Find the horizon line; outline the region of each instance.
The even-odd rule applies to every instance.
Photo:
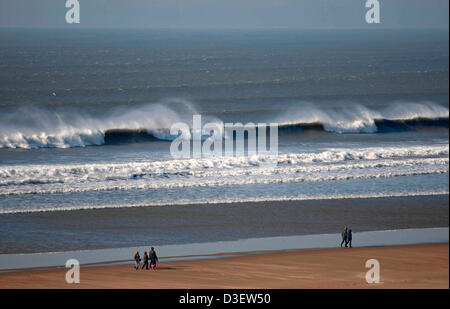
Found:
[[[445,27],[388,27],[376,26],[354,27],[287,27],[207,27],[209,28],[201,27],[131,27],[87,26],[79,26],[71,24],[61,26],[28,26],[6,25],[0,25],[0,29],[26,29],[35,30],[43,29],[48,30],[52,29],[57,30],[66,30],[70,28],[81,30],[158,30],[202,30],[206,31],[219,30],[445,30],[449,31],[449,26]]]

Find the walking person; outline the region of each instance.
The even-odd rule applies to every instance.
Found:
[[[347,233],[346,242],[346,246],[345,244],[346,248],[348,244],[351,249],[352,247],[352,231],[350,228]]]
[[[143,263],[142,269],[144,269],[144,266],[146,270],[150,269],[148,267],[149,256],[148,258],[147,252],[144,252]]]
[[[134,257],[135,263],[135,268],[136,270],[139,268],[140,260],[141,262],[140,256],[138,251],[137,250]]]
[[[150,253],[150,259],[151,269],[154,270],[156,269],[156,265],[158,261],[158,258],[155,251],[153,247],[152,246]]]
[[[342,238],[342,240],[340,246],[341,248],[343,245],[345,241],[346,244],[347,234],[347,227],[345,227],[345,228],[342,232],[341,234]]]

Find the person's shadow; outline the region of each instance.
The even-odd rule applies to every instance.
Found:
[[[156,270],[175,270],[184,269],[187,267],[181,266],[158,266],[157,265]]]

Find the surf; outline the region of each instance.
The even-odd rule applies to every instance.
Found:
[[[448,128],[449,112],[448,108],[433,102],[394,102],[386,107],[379,109],[372,109],[358,103],[346,104],[346,108],[329,108],[317,107],[314,103],[308,102],[304,102],[298,106],[290,109],[275,120],[279,123],[280,130],[285,132],[297,129],[302,130],[313,130],[344,134],[347,133],[382,133],[415,130],[419,130],[425,128]]]
[[[34,149],[39,148],[65,148],[162,141],[173,141],[177,136],[170,134],[170,127],[177,122],[187,123],[192,130],[192,116],[200,113],[193,102],[181,99],[171,99],[159,102],[144,104],[133,108],[117,107],[107,111],[102,115],[90,115],[82,109],[59,111],[52,108],[30,108],[11,111],[0,116],[0,148]],[[449,108],[433,102],[395,102],[381,109],[372,109],[359,103],[347,104],[343,107],[328,108],[309,102],[299,102],[295,106],[277,113],[261,122],[278,123],[280,135],[314,130],[326,133],[339,134],[369,134],[398,132],[440,128],[449,128]],[[204,116],[206,122],[224,124],[220,118],[212,114]]]

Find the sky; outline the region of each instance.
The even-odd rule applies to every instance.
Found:
[[[66,13],[69,9],[65,7],[66,0],[0,0],[0,27],[45,27],[56,28],[67,27],[90,28],[192,28],[199,29],[234,28],[288,28],[299,29],[324,28],[329,29],[378,27],[379,28],[449,28],[449,0],[378,0],[380,4],[380,24],[366,24],[365,17],[368,8],[365,7],[366,0],[78,0],[80,4],[80,24],[67,24],[65,18]]]

